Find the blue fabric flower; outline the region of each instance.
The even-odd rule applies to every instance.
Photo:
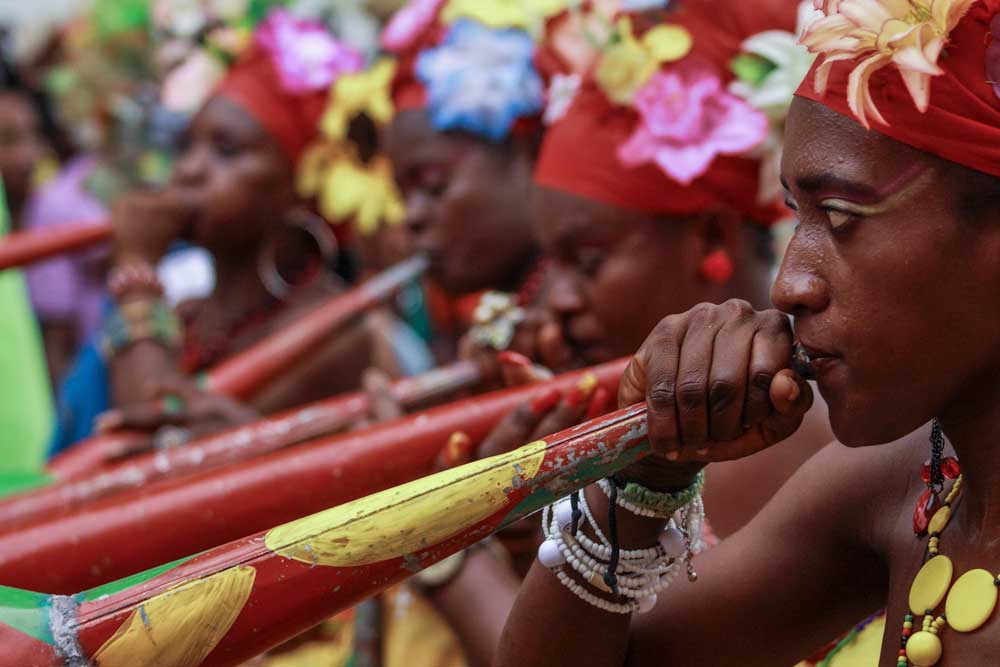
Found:
[[[543,107],[543,83],[532,62],[535,47],[532,38],[523,31],[511,28],[495,30],[468,19],[460,19],[454,22],[442,44],[419,54],[415,73],[427,88],[429,113],[434,127],[439,130],[463,129],[494,141],[500,141],[507,135],[518,118],[539,113]]]

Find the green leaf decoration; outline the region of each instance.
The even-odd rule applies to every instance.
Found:
[[[732,70],[738,79],[753,86],[759,86],[770,73],[776,69],[776,65],[763,57],[752,54],[741,54],[732,59],[730,65]]]

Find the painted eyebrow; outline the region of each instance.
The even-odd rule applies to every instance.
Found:
[[[930,170],[926,164],[917,163],[903,170],[887,183],[878,188],[825,173],[809,174],[796,179],[796,184],[803,190],[810,193],[820,193],[829,198],[845,198],[863,205],[874,205],[906,189],[920,179]],[[788,190],[787,180],[782,175],[780,183]]]
[[[808,174],[796,179],[796,184],[801,190],[813,194],[821,193],[830,196],[845,197],[863,204],[875,204],[884,197],[885,193],[873,187],[826,173]]]

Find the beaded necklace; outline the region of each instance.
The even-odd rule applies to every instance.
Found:
[[[962,476],[959,475],[942,506],[933,514],[928,527],[929,540],[927,552],[930,557],[924,564],[914,579],[909,592],[909,612],[904,617],[897,667],[931,667],[940,661],[943,650],[941,635],[946,627],[964,633],[975,631],[989,620],[997,604],[1000,578],[983,569],[975,569],[965,572],[952,584],[954,569],[952,561],[939,551],[940,537],[952,517],[952,506],[958,498],[962,485]],[[914,617],[923,616],[920,631],[913,632]],[[935,609],[945,600],[945,612],[935,617]]]

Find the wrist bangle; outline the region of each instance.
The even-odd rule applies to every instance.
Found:
[[[109,273],[107,281],[108,290],[114,300],[119,302],[128,292],[141,291],[154,294],[161,297],[164,290],[154,267],[149,262],[131,262],[126,264],[113,267]]]
[[[126,303],[114,309],[105,320],[100,330],[99,341],[100,350],[106,359],[140,341],[151,340],[171,348],[179,345],[181,340],[180,325],[175,314],[166,304],[158,300],[154,301],[144,300]]]
[[[691,503],[694,498],[700,494],[704,485],[705,474],[703,469],[697,475],[691,485],[684,489],[674,492],[656,492],[634,482],[630,482],[618,487],[617,500],[617,505],[630,512],[639,516],[654,518],[669,518],[679,509]],[[610,498],[612,481],[603,478],[598,484],[602,491]]]

